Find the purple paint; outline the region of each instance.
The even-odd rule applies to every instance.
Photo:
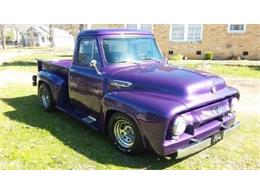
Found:
[[[140,58],[135,61],[130,61],[122,60],[122,54],[117,55],[125,49],[123,44],[125,39],[137,39],[136,42],[140,41],[153,40],[153,35],[149,32],[137,30],[121,29],[102,29],[100,30],[90,30],[79,33],[76,43],[73,60],[49,61],[39,61],[38,64],[40,71],[38,75],[40,82],[44,82],[48,84],[52,90],[53,97],[58,108],[81,120],[82,116],[78,113],[74,113],[75,108],[86,114],[96,118],[95,125],[88,124],[99,130],[106,130],[105,122],[111,111],[115,111],[124,113],[131,117],[136,123],[146,147],[150,145],[155,152],[160,155],[167,155],[175,153],[179,154],[184,149],[188,149],[192,147],[196,144],[204,142],[217,133],[224,133],[229,131],[235,124],[235,119],[236,113],[232,110],[231,105],[234,98],[239,98],[239,93],[236,89],[227,86],[224,80],[219,76],[204,72],[179,68],[173,65],[167,64],[165,59],[161,58],[159,54],[154,55],[156,59],[152,58]],[[79,45],[83,39],[91,39],[95,40],[97,47],[99,63],[96,71],[88,64],[80,64],[79,60],[82,56],[79,49]],[[178,115],[182,117],[186,120],[186,128],[184,132],[177,137],[173,135],[172,127]],[[106,46],[105,40],[116,39],[122,42],[122,50],[116,50],[113,45]],[[109,59],[114,63],[109,63],[106,55],[107,49],[111,51],[113,59]],[[118,87],[112,84],[120,81],[128,87]],[[141,52],[137,52],[135,59]],[[116,61],[117,58],[121,60]]]

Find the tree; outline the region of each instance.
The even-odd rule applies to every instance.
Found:
[[[4,24],[0,24],[0,30],[1,44],[3,49],[7,48],[6,47],[5,36],[4,35],[5,25]]]
[[[50,24],[49,27],[49,34],[50,34],[49,38],[51,45],[52,48],[55,47],[54,38],[54,28],[53,24]]]
[[[53,26],[57,28],[59,28],[67,31],[76,38],[78,34],[79,30],[80,32],[79,24],[54,24]]]
[[[18,26],[14,24],[13,27],[13,28],[15,32],[15,34],[17,45],[20,45],[19,30],[20,30]]]
[[[30,41],[29,45],[34,47],[36,45],[35,42],[35,36],[34,31],[32,26],[28,31],[30,39]]]
[[[79,31],[83,31],[83,30],[87,29],[88,25],[87,27],[87,24],[79,24]]]

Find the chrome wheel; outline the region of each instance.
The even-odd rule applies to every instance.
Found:
[[[44,89],[42,89],[41,94],[41,100],[44,107],[47,108],[49,105],[49,97],[48,92]]]
[[[114,133],[116,141],[122,146],[126,148],[128,148],[132,147],[135,141],[135,135],[134,130],[132,126],[128,121],[124,120],[121,119],[116,122],[114,126]]]

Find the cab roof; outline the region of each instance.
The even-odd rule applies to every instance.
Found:
[[[78,35],[79,36],[86,36],[90,35],[94,36],[101,35],[133,35],[152,35],[152,33],[148,31],[140,30],[136,29],[114,28],[116,29],[109,28],[111,29],[94,29],[81,31]]]

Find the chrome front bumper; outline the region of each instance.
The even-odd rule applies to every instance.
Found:
[[[211,137],[208,138],[200,142],[194,144],[186,148],[177,150],[176,154],[176,159],[184,158],[185,157],[200,151],[206,148],[211,146],[212,144]],[[240,122],[236,122],[233,126],[223,131],[225,137],[228,135],[239,126]]]

